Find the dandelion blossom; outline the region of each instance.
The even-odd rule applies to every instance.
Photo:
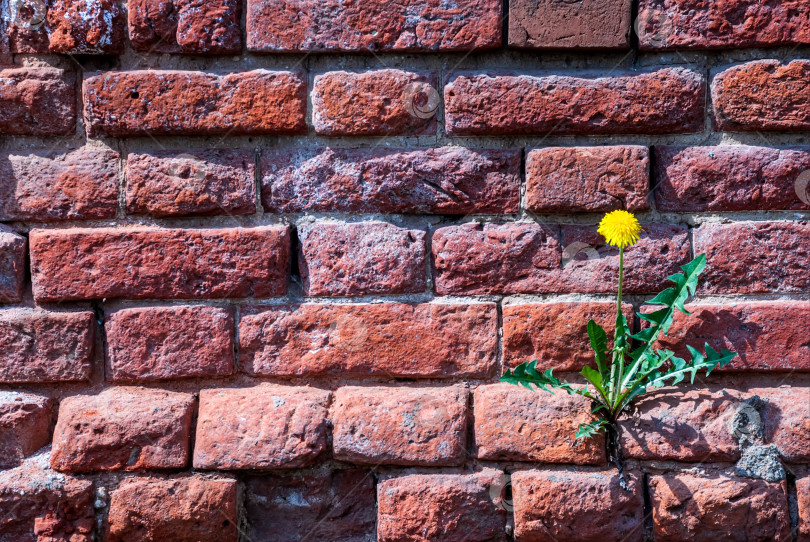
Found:
[[[633,214],[623,210],[616,210],[605,215],[599,225],[598,233],[604,236],[608,244],[622,248],[631,246],[639,240],[639,234],[643,231],[638,221]]]

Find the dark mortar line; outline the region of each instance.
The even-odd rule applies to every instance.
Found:
[[[649,473],[644,472],[642,476],[643,513],[644,542],[654,542],[654,525],[652,513],[652,504],[649,483]]]
[[[798,494],[796,484],[796,475],[789,469],[785,467],[786,479],[786,488],[791,542],[797,542],[800,529],[798,507]]]

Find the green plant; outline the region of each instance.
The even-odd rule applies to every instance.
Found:
[[[706,257],[703,253],[681,268],[683,272],[667,277],[675,286],[666,289],[645,304],[660,308],[651,312],[640,311],[636,314],[648,325],[636,334],[631,334],[621,309],[624,272],[624,249],[638,241],[641,228],[633,215],[624,211],[615,211],[605,216],[600,225],[599,232],[604,235],[608,243],[619,247],[619,269],[615,332],[612,346],[608,347],[608,337],[604,329],[591,319],[588,323],[587,330],[591,348],[595,351],[595,367],[585,366],[580,373],[588,384],[575,385],[554,376],[552,369],[538,370],[536,360],[518,365],[514,370],[507,370],[500,381],[551,392],[556,389],[586,397],[592,401],[592,411],[597,417],[593,422],[580,425],[575,434],[576,438],[589,438],[605,430],[608,457],[618,467],[622,487],[627,488],[623,473],[619,419],[637,397],[652,390],[682,382],[688,374],[692,385],[698,371],[705,370],[707,375],[717,367],[723,367],[737,355],[725,349],[716,350],[706,343],[703,353],[691,346],[686,346],[691,359],[687,361],[666,348],[655,348],[660,335],[667,335],[673,322],[676,310],[689,315],[683,304],[697,289],[698,278],[706,266]]]

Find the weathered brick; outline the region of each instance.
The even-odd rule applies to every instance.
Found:
[[[810,86],[807,82],[810,77],[810,60],[796,60],[786,63],[775,60],[758,60],[726,69],[714,77],[711,90],[715,128],[720,131],[755,131],[766,130],[789,131],[805,131],[810,129]]]
[[[661,339],[660,344],[675,351],[682,356],[688,356],[687,344],[703,349],[704,344],[708,342],[714,349],[725,348],[738,354],[724,370],[766,371],[771,370],[787,370],[810,371],[810,343],[807,339],[807,324],[810,320],[810,301],[766,301],[762,302],[742,302],[730,304],[686,304],[691,316],[678,313],[667,337]]]
[[[118,54],[123,53],[125,16],[120,4],[114,0],[48,0],[47,17],[47,24],[50,51],[56,53],[85,54]]]
[[[252,388],[226,389],[209,389],[200,391],[200,406],[197,424],[193,463],[197,469],[259,469],[294,468],[312,465],[325,451],[327,444],[327,407],[330,397],[330,392],[312,388],[281,386],[269,384],[261,384]]]
[[[338,540],[342,542],[367,542],[375,539],[376,505],[373,473],[365,470],[352,469],[280,476],[256,476],[247,478],[245,504],[247,523],[246,538],[253,540],[272,540],[276,542],[301,542],[305,540]]]
[[[540,213],[606,212],[618,209],[641,211],[649,209],[648,197],[649,181],[649,150],[644,146],[610,146],[606,147],[554,147],[531,150],[526,155],[526,206],[528,210]]]
[[[254,156],[251,150],[208,149],[184,152],[166,151],[129,154],[127,158],[126,175],[127,182],[126,189],[127,213],[132,214],[146,214],[158,217],[196,215],[239,215],[255,213]]]
[[[742,146],[684,147],[656,146],[655,151],[655,188],[656,208],[661,211],[687,212],[765,210],[795,210],[810,209],[810,194],[807,181],[803,181],[802,173],[810,170],[810,147],[788,149]]]
[[[386,303],[382,304],[305,304],[297,306],[256,306],[243,309],[239,327],[239,363],[241,370],[250,374],[279,376],[316,375],[459,378],[485,378],[492,375],[497,362],[497,310],[493,303],[459,304],[414,304]]]
[[[88,137],[121,137],[143,135],[191,135],[300,134],[306,132],[306,81],[302,74],[293,72],[258,70],[221,75],[200,72],[161,70],[109,72],[84,79],[83,88],[84,116]]]
[[[510,46],[521,48],[554,49],[629,49],[630,25],[632,18],[630,0],[621,0],[607,4],[598,0],[586,0],[574,3],[551,0],[511,0],[509,4],[509,22],[508,37]]]
[[[461,147],[444,147],[432,149],[363,150],[338,148],[285,150],[264,153],[261,160],[262,178],[262,200],[266,211],[281,213],[320,212],[443,214],[489,214],[517,212],[519,203],[521,150],[469,149]]]
[[[143,299],[154,298],[200,299],[230,297],[262,297],[283,295],[287,289],[286,279],[289,262],[289,232],[287,227],[268,227],[220,229],[157,229],[145,227],[54,230],[32,230],[30,237],[34,296],[39,301],[50,301],[113,298]]]
[[[3,15],[4,31],[8,33],[9,49],[10,53],[28,53],[41,54],[49,52],[49,44],[47,28],[47,2],[35,0],[8,0],[4,5],[4,9],[9,10]]]
[[[432,75],[426,75],[395,69],[384,69],[364,72],[335,71],[315,76],[312,94],[313,125],[317,134],[329,136],[370,136],[425,135],[436,134],[435,114],[440,106],[440,98],[436,90],[436,78]]]
[[[92,482],[50,470],[48,452],[43,452],[27,460],[17,468],[0,471],[0,508],[3,512],[3,520],[0,524],[0,539],[4,542],[48,542],[53,541],[88,542],[96,539],[92,535],[95,518],[93,506],[94,491]]]
[[[810,405],[810,388],[806,387],[785,385],[778,388],[752,388],[747,391],[747,396],[757,395],[764,400],[764,405],[760,410],[762,425],[763,436],[766,443],[775,445],[778,449],[780,456],[786,461],[792,463],[807,463],[810,459],[810,441],[807,437],[810,432],[810,416],[808,416],[808,405]]]
[[[56,136],[70,134],[75,130],[76,116],[76,103],[75,76],[60,69],[40,67],[42,68],[10,68],[0,70],[0,134],[7,135]]]
[[[723,49],[806,44],[810,43],[810,6],[801,0],[790,0],[765,4],[754,0],[724,0],[711,2],[706,0],[640,0],[637,30],[640,49],[644,51],[662,49]]]
[[[530,391],[510,384],[496,384],[478,387],[474,393],[474,432],[477,458],[488,460],[533,461],[548,463],[569,463],[585,465],[598,465],[606,462],[604,438],[601,434],[589,439],[575,439],[575,432],[580,424],[592,421],[588,400],[580,396],[570,396],[562,392],[551,393]]]
[[[172,540],[178,542],[236,542],[238,537],[237,526],[237,480],[230,478],[222,478],[194,474],[169,478],[152,476],[131,478],[124,481],[111,493],[107,523],[107,539],[111,542],[150,542],[160,540]]]
[[[806,542],[810,541],[810,475],[796,481],[798,517],[798,535],[797,542]]]
[[[543,135],[648,134],[697,132],[703,129],[706,86],[704,77],[698,72],[683,68],[664,68],[653,72],[599,77],[504,75],[454,74],[444,88],[445,120],[447,133],[452,136],[473,135]]]
[[[240,20],[241,14],[241,3],[235,0],[129,0],[128,8],[129,38],[135,51],[162,53],[225,54],[240,54],[242,49]]]
[[[108,388],[96,396],[80,395],[64,398],[60,404],[58,420],[54,432],[51,466],[58,470],[72,472],[86,472],[112,470],[167,469],[182,468],[188,466],[192,414],[195,398],[190,394],[153,389],[129,387]]]
[[[612,302],[555,302],[553,303],[532,303],[512,305],[505,305],[502,310],[503,330],[503,358],[505,365],[512,367],[527,361],[538,360],[538,367],[553,368],[558,371],[580,371],[585,365],[594,363],[594,356],[587,333],[587,322],[592,319],[606,330],[609,338],[614,336],[616,316],[616,304]],[[632,327],[633,318],[632,305],[624,303],[621,309]]]
[[[113,381],[144,381],[182,378],[226,376],[232,373],[234,365],[234,309],[205,306],[183,306],[179,307],[156,307],[121,309],[108,314],[105,322],[108,375]]]
[[[0,154],[0,220],[15,221],[36,221],[85,220],[115,218],[118,205],[118,153],[108,148],[83,147],[69,152],[12,152]]]
[[[247,47],[253,51],[276,52],[391,51],[463,51],[501,46],[502,4],[497,0],[470,0],[457,4],[449,4],[434,0],[410,0],[400,3],[371,0],[360,3],[329,4],[318,0],[249,0],[247,10]]]
[[[299,251],[298,258],[304,296],[344,296],[378,294],[399,294],[424,292],[426,287],[425,246],[426,231],[399,227],[389,223],[358,223],[342,224],[323,223],[298,227]]]
[[[743,542],[790,541],[790,529],[787,498],[784,483],[769,483],[762,480],[737,477],[721,472],[702,475],[679,473],[651,476],[649,480],[655,540],[665,542],[692,540],[698,542],[713,542],[717,540]]]
[[[26,253],[28,244],[26,239],[6,226],[0,225],[0,303],[8,303],[22,300],[25,281]]]
[[[701,278],[700,290],[707,293],[733,293],[804,292],[810,290],[810,275],[807,271],[807,263],[810,259],[810,224],[803,222],[739,222],[727,224],[703,224],[693,232],[695,254],[706,253],[708,264]]]
[[[479,472],[468,474],[415,474],[389,478],[381,481],[378,486],[378,516],[377,539],[381,542],[412,542],[434,540],[446,542],[498,542],[505,541],[506,512],[503,503],[497,502],[498,492],[505,478],[502,472],[486,468]]]
[[[46,396],[12,391],[0,391],[0,469],[6,469],[19,466],[25,457],[29,456],[50,442],[50,428],[53,403],[51,399]],[[0,527],[0,540],[2,531]]]
[[[559,540],[589,542],[612,540],[641,541],[644,537],[643,512],[643,502],[640,476],[634,472],[625,473],[631,491],[620,488],[617,470],[613,469],[606,471],[580,471],[549,469],[517,471],[511,475],[515,522],[515,541],[554,542]]]
[[[359,464],[381,465],[448,466],[459,465],[464,460],[468,393],[464,387],[433,388],[375,387],[344,387],[336,390],[332,413],[334,454],[336,459]]]

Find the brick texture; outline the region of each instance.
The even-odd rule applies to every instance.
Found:
[[[20,301],[23,295],[23,290],[25,285],[26,255],[28,244],[25,238],[4,226],[0,224],[0,304]]]
[[[807,406],[810,401],[810,391],[805,387],[785,385],[778,388],[753,388],[747,391],[751,395],[757,395],[764,400],[764,405],[761,411],[763,436],[766,442],[776,446],[781,457],[786,461],[792,463],[807,463],[810,459],[810,441],[805,437],[810,429],[810,419],[807,415]]]
[[[30,135],[34,136],[57,135],[68,135],[74,131],[76,124],[76,100],[75,75],[62,70],[51,68],[9,68],[0,70],[0,135]]]
[[[47,26],[50,51],[56,53],[87,54],[119,54],[123,52],[124,30],[124,12],[121,6],[113,0],[49,0],[47,12]]]
[[[46,396],[10,391],[2,391],[0,395],[0,469],[7,469],[19,466],[23,459],[50,443],[50,430],[53,402]]]
[[[797,505],[799,518],[798,533],[798,542],[805,542],[810,539],[810,477],[805,477],[796,481],[797,497]]]

